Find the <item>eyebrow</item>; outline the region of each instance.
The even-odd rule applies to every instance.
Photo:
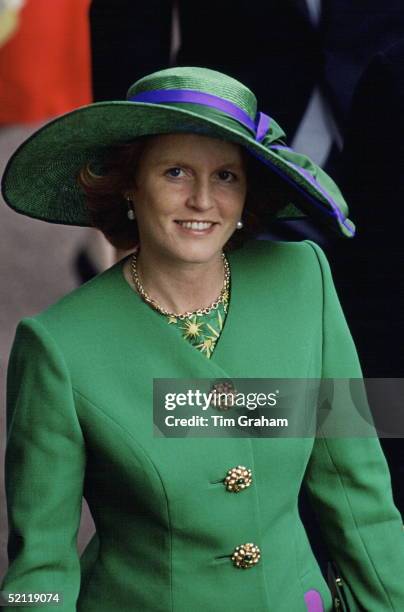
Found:
[[[155,166],[187,166],[192,165],[188,161],[182,160],[178,158],[167,158],[157,162]],[[238,168],[243,167],[243,162],[236,161],[231,161],[225,162],[217,166],[217,168],[224,168],[236,167]]]

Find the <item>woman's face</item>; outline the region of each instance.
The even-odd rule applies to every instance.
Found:
[[[185,262],[204,263],[217,256],[236,228],[236,223],[241,218],[247,190],[245,163],[241,146],[209,137],[191,134],[168,134],[149,138],[138,164],[135,179],[135,186],[129,195],[133,198],[142,250],[156,257],[170,258],[174,262]]]

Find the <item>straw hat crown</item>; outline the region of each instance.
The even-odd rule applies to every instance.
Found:
[[[128,99],[135,96],[140,93],[148,91],[166,89],[176,89],[195,90],[221,97],[231,102],[243,110],[254,120],[257,110],[257,100],[253,92],[247,87],[237,80],[229,76],[214,70],[205,68],[176,67],[162,70],[146,76],[140,79],[129,88],[127,95]]]

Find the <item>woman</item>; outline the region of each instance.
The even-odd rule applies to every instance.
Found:
[[[282,129],[264,113],[256,113],[256,98],[246,87],[228,76],[203,68],[173,68],[146,76],[130,88],[127,101],[94,104],[59,118],[22,145],[9,163],[2,183],[6,202],[21,213],[54,222],[98,226],[115,246],[137,250],[45,311],[19,324],[9,365],[7,473],[10,566],[2,587],[7,592],[62,592],[61,610],[229,611],[238,607],[250,611],[332,610],[332,597],[312,552],[297,509],[299,487],[305,486],[316,510],[332,558],[351,590],[351,610],[403,610],[404,535],[400,516],[393,503],[388,469],[377,438],[356,439],[223,437],[162,438],[153,435],[153,379],[312,378],[357,378],[361,375],[355,349],[336,296],[326,258],[314,242],[282,243],[251,240],[240,246],[234,242],[252,223],[266,194],[270,216],[295,213],[291,201],[347,236],[354,234],[345,203],[337,187],[322,170],[284,145]],[[97,532],[79,560],[75,546],[83,493],[93,514]]]

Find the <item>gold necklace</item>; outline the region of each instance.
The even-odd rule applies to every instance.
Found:
[[[192,316],[199,316],[207,314],[216,308],[221,303],[223,303],[226,310],[229,297],[230,273],[230,267],[227,259],[224,253],[222,253],[222,257],[224,266],[224,281],[222,289],[218,298],[208,307],[178,314],[169,311],[163,307],[146,292],[140,280],[137,269],[137,258],[139,251],[139,249],[132,254],[130,267],[132,279],[138,292],[144,301],[147,303],[160,313],[169,317],[183,320]]]

